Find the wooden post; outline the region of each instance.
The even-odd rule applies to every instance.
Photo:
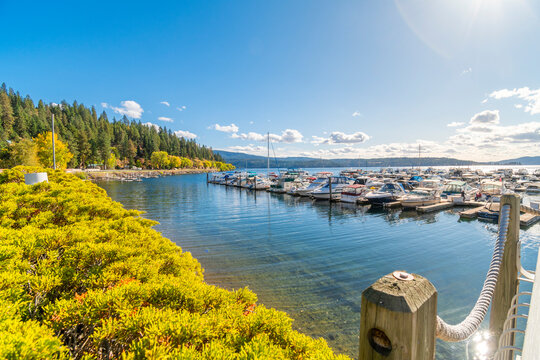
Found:
[[[501,211],[505,204],[510,204],[510,215],[508,229],[501,266],[491,306],[490,324],[489,328],[497,343],[503,330],[503,325],[507,317],[507,313],[511,305],[511,301],[513,297],[517,292],[518,286],[518,279],[517,258],[519,251],[518,247],[520,224],[520,197],[516,194],[506,194],[501,197],[500,206]],[[509,335],[505,337],[504,345],[513,345],[513,336]],[[509,359],[513,352],[508,352]]]
[[[419,275],[396,271],[379,279],[362,293],[360,334],[359,339],[359,360],[375,359],[396,360],[435,360],[435,354],[437,302],[437,292],[434,286],[425,278]]]
[[[330,177],[328,178],[329,184],[329,200],[331,203],[332,199],[332,177]]]
[[[206,176],[206,182],[208,185],[209,181],[209,174],[207,171]]]
[[[254,187],[253,187],[256,193],[257,187],[257,177],[255,174],[254,181]]]

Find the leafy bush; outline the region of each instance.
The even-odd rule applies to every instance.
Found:
[[[284,313],[256,304],[256,295],[246,288],[231,292],[205,283],[201,266],[193,257],[151,228],[155,222],[140,217],[140,212],[126,209],[112,200],[96,185],[60,171],[23,167],[17,167],[0,173],[0,357],[10,359],[26,358],[127,359],[343,359],[347,357],[334,355],[323,339],[314,340],[291,329],[292,320]],[[50,182],[28,186],[24,184],[24,172],[47,171]]]

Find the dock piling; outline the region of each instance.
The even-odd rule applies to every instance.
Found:
[[[419,275],[397,271],[379,279],[362,293],[360,334],[359,339],[359,360],[371,359],[404,360],[435,360],[436,319],[437,311],[437,293],[435,287],[425,278]]]
[[[520,209],[520,199],[518,194],[504,194],[501,199],[500,208],[507,204],[510,204],[510,216],[507,234],[502,261],[491,307],[490,324],[489,326],[491,334],[498,340],[502,332],[504,323],[507,318],[507,313],[511,305],[512,299],[517,292],[518,286],[518,277],[517,258],[519,251]],[[513,344],[513,336],[506,336],[505,346]],[[509,351],[508,356],[513,355]]]
[[[332,177],[328,177],[329,185],[329,200],[331,203],[332,199]]]

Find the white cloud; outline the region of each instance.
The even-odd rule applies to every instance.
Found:
[[[221,132],[232,133],[237,133],[239,130],[238,126],[234,124],[227,125],[223,125],[215,124],[210,127],[210,128]]]
[[[523,105],[521,104],[515,104],[514,107],[518,109],[524,108],[523,107]]]
[[[246,146],[232,146],[224,149],[222,150],[236,152],[247,153],[255,155],[266,155],[267,151],[267,148],[263,146],[255,146],[254,144],[250,144]]]
[[[160,104],[162,104],[168,107],[170,107],[170,103],[166,101],[161,101]]]
[[[363,116],[362,115],[360,112],[356,111],[354,112],[353,112],[352,116],[355,117]]]
[[[303,141],[303,135],[297,130],[291,129],[287,129],[282,131],[281,135],[273,134],[269,135],[270,139],[272,142],[289,143],[298,143]],[[261,141],[267,141],[268,135],[266,134],[261,134],[253,132],[246,133],[234,133],[230,136],[235,139],[238,139],[263,142]]]
[[[463,76],[467,74],[472,72],[472,68],[470,67],[462,71],[460,75]]]
[[[319,137],[317,136],[313,136],[312,143],[317,144],[347,144],[362,143],[370,139],[368,135],[362,132],[358,132],[351,134],[346,134],[342,132],[336,132],[331,133],[328,138]]]
[[[464,122],[454,122],[456,121],[452,122],[446,125],[449,127],[458,127],[464,125]]]
[[[176,131],[173,133],[178,137],[182,137],[188,139],[193,139],[197,138],[197,135],[188,131],[180,130]]]
[[[250,133],[243,133],[237,134],[239,133],[233,133],[231,136],[232,138],[237,139],[255,141],[265,141],[267,137],[268,136],[257,133],[253,132],[248,132]],[[270,137],[272,138],[272,134]]]
[[[487,98],[481,101],[483,102],[480,103],[484,104],[488,102],[488,99]]]
[[[525,112],[529,112],[531,115],[540,114],[540,89],[532,90],[527,87],[518,88],[510,89],[503,89],[493,92],[488,96],[495,99],[500,99],[514,97],[524,100],[528,103],[527,104],[524,109]]]
[[[158,132],[160,130],[160,126],[156,124],[154,124],[150,122],[145,122],[147,123],[142,123],[142,125],[150,127],[154,127]]]
[[[121,107],[115,107],[106,103],[101,103],[103,108],[108,108],[119,114],[128,116],[134,119],[140,119],[144,111],[142,107],[136,102],[132,100],[121,101]]]
[[[303,138],[303,135],[297,130],[291,129],[287,129],[282,132],[279,142],[288,143],[295,143],[302,142]]]
[[[186,106],[181,106],[176,108],[177,110],[182,112],[182,111],[186,110]]]
[[[158,117],[158,120],[168,122],[173,122],[174,120],[168,117],[165,117],[161,116],[163,117]]]
[[[470,124],[498,124],[500,120],[499,115],[499,111],[497,110],[486,110],[481,112],[474,115],[470,120]]]

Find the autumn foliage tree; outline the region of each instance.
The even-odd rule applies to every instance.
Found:
[[[167,169],[170,163],[170,161],[167,152],[163,151],[157,151],[152,153],[151,157],[151,161],[152,167],[156,168],[157,169]]]
[[[43,166],[51,168],[53,167],[52,132],[47,132],[38,135],[34,140],[37,148],[37,156],[39,161]],[[59,140],[57,135],[55,132],[55,149],[56,167],[59,169],[65,169],[70,160],[72,159],[73,155],[68,148],[63,142]]]

